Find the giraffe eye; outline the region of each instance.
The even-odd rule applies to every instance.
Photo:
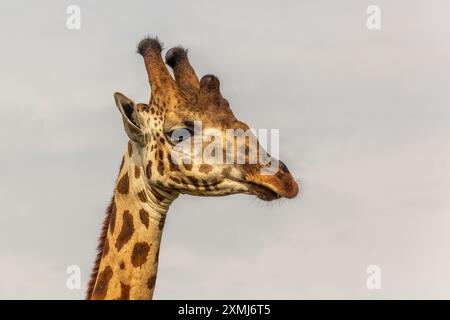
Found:
[[[177,128],[167,133],[167,135],[170,141],[174,144],[176,144],[186,140],[193,136],[193,131],[187,128]]]

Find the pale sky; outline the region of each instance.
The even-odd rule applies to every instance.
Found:
[[[179,197],[170,209],[164,231],[155,299],[231,299],[450,298],[450,181],[450,107],[450,3],[446,1],[331,1],[133,1],[59,1],[32,3],[25,1],[0,1],[0,68],[1,106],[0,129],[2,169],[0,195],[3,208],[0,218],[0,298],[58,299],[84,299],[102,223],[127,140],[112,95],[117,90],[139,102],[148,102],[149,90],[142,58],[134,52],[138,41],[146,35],[157,35],[168,48],[181,44],[189,49],[191,61],[200,76],[209,73],[216,74],[236,116],[254,128],[280,129],[280,155],[303,187],[300,198],[267,204],[244,194],[220,198]],[[72,3],[81,6],[81,30],[66,29],[66,7]],[[79,265],[82,277],[82,290],[68,290],[66,283],[68,265]],[[366,267],[377,264],[381,269],[381,290],[366,289]],[[373,3],[381,8],[381,30],[366,29],[367,7]]]

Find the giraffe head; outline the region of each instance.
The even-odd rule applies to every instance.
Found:
[[[115,93],[115,100],[123,119],[125,130],[130,140],[129,148],[132,148],[133,161],[144,169],[146,182],[150,186],[161,188],[173,192],[204,196],[219,196],[240,193],[252,194],[263,200],[273,200],[279,198],[294,198],[298,192],[298,186],[284,163],[270,156],[260,145],[256,138],[249,130],[248,125],[235,118],[226,99],[221,95],[219,79],[212,75],[206,75],[199,81],[187,57],[187,50],[180,47],[170,49],[166,54],[164,62],[161,56],[162,47],[158,39],[146,38],[139,43],[138,52],[143,56],[151,88],[151,96],[149,104],[135,103],[121,93]],[[169,72],[166,64],[173,69],[174,79]]]

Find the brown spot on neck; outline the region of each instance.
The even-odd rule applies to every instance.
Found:
[[[149,216],[148,212],[143,209],[140,209],[139,212],[140,219],[142,223],[146,226],[147,229],[149,225]]]
[[[158,164],[157,168],[158,172],[162,177],[164,174],[164,164],[162,160],[160,160],[159,162],[158,160]]]
[[[105,244],[103,250],[102,256],[105,257],[109,252],[109,243],[108,239],[105,239]]]
[[[128,144],[128,153],[129,157],[132,157],[133,151],[133,149],[131,141],[129,141]]]
[[[117,191],[122,194],[127,194],[129,190],[129,180],[128,173],[125,173],[120,179],[117,185]]]
[[[139,167],[137,166],[135,166],[134,174],[136,179],[139,179],[141,174],[141,171]]]
[[[122,227],[115,244],[117,251],[120,251],[123,246],[130,240],[135,230],[133,222],[133,217],[128,210],[125,210],[122,217]]]
[[[147,261],[147,257],[150,249],[150,245],[145,242],[137,242],[134,246],[132,253],[131,260],[132,265],[136,268],[142,266]]]
[[[132,288],[128,285],[123,284],[125,283],[120,282],[121,288],[121,295],[119,299],[120,300],[129,300],[130,298],[130,288]]]
[[[138,193],[138,197],[141,202],[147,202],[148,200],[146,194],[144,190],[143,190]]]
[[[156,275],[154,275],[150,277],[149,278],[147,282],[147,286],[150,291],[152,291],[154,289],[156,281]]]
[[[147,165],[146,166],[146,174],[148,179],[151,179],[152,173],[152,161],[149,161]]]
[[[99,274],[98,279],[93,292],[92,295],[92,299],[97,300],[101,300],[105,298],[106,296],[109,283],[113,275],[113,272],[110,266],[108,266]]]

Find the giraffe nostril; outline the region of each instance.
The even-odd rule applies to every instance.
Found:
[[[279,163],[280,170],[286,173],[290,173],[289,170],[285,164],[285,163],[280,160]]]

